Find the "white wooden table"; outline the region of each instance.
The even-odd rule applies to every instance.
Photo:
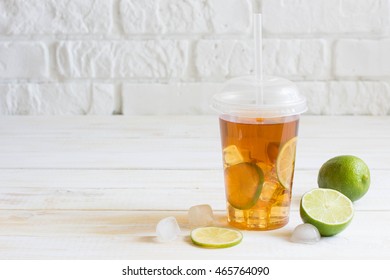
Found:
[[[192,205],[208,203],[212,206],[221,225],[225,224],[225,199],[223,182],[218,120],[216,116],[148,116],[132,117],[115,116],[109,117],[0,117],[0,259],[291,259],[390,259],[390,117],[323,117],[305,116],[301,118],[291,216],[289,224],[281,229],[266,232],[243,231],[244,238],[241,244],[232,248],[211,250],[194,247],[188,238],[187,211]],[[364,159],[371,169],[371,188],[365,197],[355,203],[356,212],[352,224],[343,232],[335,237],[324,238],[316,245],[295,244],[289,241],[293,228],[301,222],[298,210],[299,200],[303,193],[317,186],[316,180],[319,167],[328,159],[339,154],[354,154]],[[155,225],[162,218],[175,215],[182,229],[182,237],[170,243],[157,243],[154,236]]]

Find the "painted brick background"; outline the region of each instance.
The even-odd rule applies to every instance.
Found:
[[[263,66],[265,74],[281,76],[294,81],[308,100],[309,110],[306,114],[390,115],[390,0],[102,0],[0,0],[0,115],[15,115],[129,114],[212,114],[208,104],[210,96],[219,91],[224,81],[230,78],[245,75],[252,75],[254,71],[254,50],[252,40],[252,12],[261,11],[263,15]]]

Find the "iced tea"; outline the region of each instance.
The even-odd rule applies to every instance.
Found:
[[[299,115],[277,118],[239,118],[226,115],[221,115],[220,120],[220,127],[223,152],[224,173],[228,215],[228,220],[231,225],[242,229],[265,230],[274,229],[284,226],[288,221],[294,170],[296,145],[298,129]]]

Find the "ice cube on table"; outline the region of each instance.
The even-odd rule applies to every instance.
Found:
[[[306,223],[297,226],[294,230],[291,237],[291,241],[296,243],[313,244],[319,241],[321,237],[320,233],[316,227],[310,224]]]
[[[159,221],[156,227],[156,229],[157,239],[161,242],[169,242],[175,240],[181,232],[180,228],[175,217],[171,216],[163,219]]]
[[[196,205],[191,207],[188,212],[188,220],[190,228],[200,227],[205,226],[209,226],[214,224],[214,218],[213,211],[210,205],[206,204],[201,204],[203,205]]]

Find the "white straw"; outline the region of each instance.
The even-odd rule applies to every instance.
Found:
[[[255,74],[256,82],[258,83],[257,88],[258,89],[256,95],[256,104],[263,104],[263,80],[262,57],[262,14],[260,13],[254,13],[253,16],[253,23],[254,39],[255,61]]]

